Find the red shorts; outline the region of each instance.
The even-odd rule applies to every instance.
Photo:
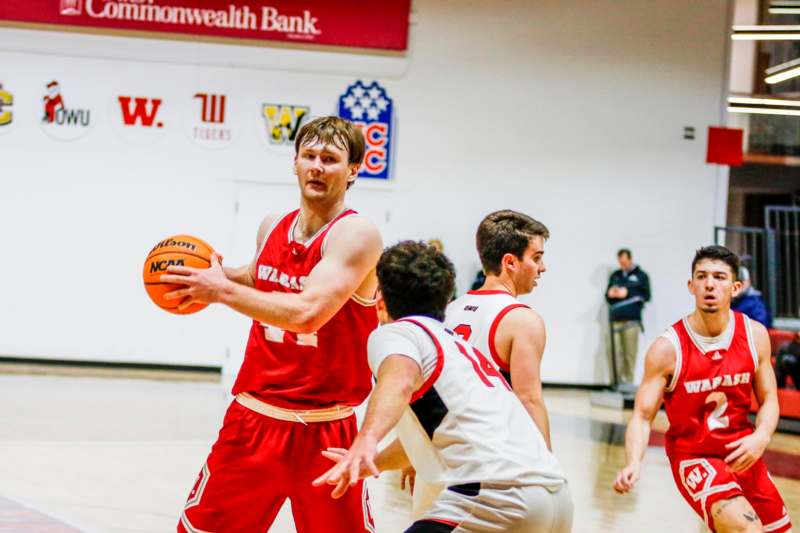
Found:
[[[355,416],[333,421],[302,423],[275,419],[253,411],[234,400],[227,412],[217,440],[190,493],[178,525],[178,532],[199,533],[252,532],[268,530],[285,500],[289,497],[297,533],[334,532],[338,533],[375,532],[364,482],[349,489],[341,499],[330,498],[331,486],[312,487],[311,482],[334,464],[320,454],[321,450],[331,447],[348,448],[357,433]]]
[[[769,474],[763,461],[759,459],[748,470],[738,473],[733,473],[723,459],[707,457],[673,456],[670,460],[675,481],[682,496],[704,520],[711,531],[715,531],[711,511],[712,505],[718,501],[743,496],[747,499],[762,522],[765,532],[772,533],[784,532],[791,529],[791,520],[783,501]]]

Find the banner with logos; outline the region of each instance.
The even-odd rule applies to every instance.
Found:
[[[0,21],[58,26],[189,35],[263,41],[278,41],[319,45],[378,49],[400,51],[407,49],[410,0],[387,0],[380,2],[364,2],[359,0],[206,0],[27,0],[0,2]]]

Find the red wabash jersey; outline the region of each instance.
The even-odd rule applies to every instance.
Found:
[[[243,364],[233,388],[233,395],[246,392],[270,404],[287,409],[303,409],[328,407],[334,405],[357,405],[363,402],[371,389],[371,374],[367,359],[367,340],[371,331],[377,327],[377,315],[374,303],[353,295],[333,317],[315,333],[301,334],[287,331],[256,321],[252,325]],[[267,292],[302,292],[306,278],[322,257],[328,232],[342,218],[358,214],[353,210],[347,209],[321,229],[305,243],[295,242],[293,237],[299,214],[299,209],[278,219],[268,234],[257,261],[255,288]]]
[[[748,419],[753,383],[758,362],[758,354],[755,347],[749,319],[740,313],[732,311],[729,328],[722,337],[728,337],[727,341],[723,340],[719,349],[704,349],[697,335],[690,328],[686,319],[677,322],[663,335],[673,343],[676,353],[675,373],[664,395],[665,408],[670,424],[665,437],[666,455],[683,454],[708,457],[726,457],[730,452],[725,445],[751,433],[754,427]]]

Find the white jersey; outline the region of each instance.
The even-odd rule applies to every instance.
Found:
[[[489,354],[494,362],[500,369],[506,379],[511,382],[509,365],[500,359],[495,348],[495,335],[501,319],[510,311],[517,308],[529,308],[515,297],[506,291],[498,290],[473,290],[450,303],[446,309],[445,326],[475,346],[485,354]]]
[[[418,362],[425,382],[413,396],[397,427],[397,434],[419,477],[427,482],[442,483],[448,486],[482,482],[505,486],[540,485],[556,488],[566,482],[563,472],[531,418],[498,370],[480,351],[444,328],[442,323],[429,317],[413,316],[377,328],[370,336],[368,345],[369,363],[376,376],[382,360],[397,353]]]

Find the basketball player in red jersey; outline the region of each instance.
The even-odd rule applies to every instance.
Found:
[[[653,343],[646,356],[644,377],[637,394],[633,415],[626,432],[627,465],[617,475],[613,488],[622,494],[631,490],[639,477],[640,463],[649,440],[650,425],[663,399],[670,426],[666,436],[666,451],[679,492],[713,532],[783,532],[791,530],[791,521],[783,502],[761,458],[776,427],[779,415],[775,377],[771,366],[769,336],[762,325],[730,309],[731,298],[742,288],[736,277],[739,265],[738,257],[725,247],[709,246],[697,251],[692,264],[692,278],[687,285],[696,302],[696,311],[675,324]],[[755,427],[749,422],[748,415],[753,391],[759,403]]]
[[[377,227],[344,205],[345,192],[355,180],[365,152],[364,136],[354,125],[337,117],[322,117],[303,125],[296,138],[294,166],[301,192],[300,209],[286,214],[266,216],[258,231],[256,256],[251,264],[237,269],[223,268],[216,254],[209,269],[171,268],[163,280],[188,286],[168,295],[185,306],[195,302],[221,303],[254,319],[243,364],[232,391],[236,398],[226,414],[220,434],[189,496],[177,531],[198,532],[252,532],[268,530],[285,499],[289,498],[298,533],[374,531],[365,484],[340,500],[332,500],[323,488],[312,488],[311,481],[329,465],[319,451],[331,447],[348,448],[358,432],[352,407],[363,402],[371,388],[371,375],[366,356],[367,335],[378,325],[373,299],[377,285],[375,266],[383,248]]]

